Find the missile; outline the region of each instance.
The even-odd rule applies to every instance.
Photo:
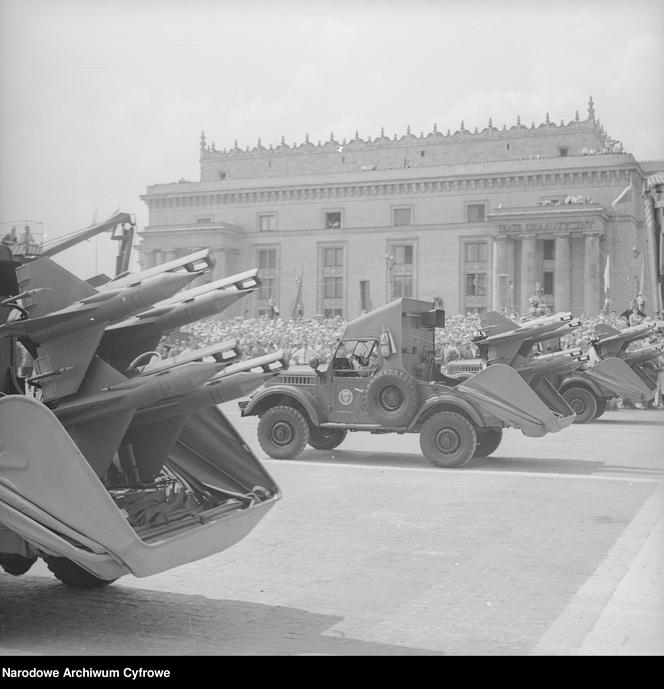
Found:
[[[621,354],[621,358],[626,362],[630,364],[640,364],[657,358],[664,353],[664,343],[655,344],[630,352],[625,352]]]
[[[249,294],[251,290],[242,291],[224,290],[211,290],[211,291],[170,304],[159,304],[137,315],[107,327],[107,332],[113,332],[122,331],[122,336],[130,336],[134,329],[140,329],[142,338],[147,336],[147,332],[158,332],[160,336],[164,333],[189,323],[204,319],[219,313],[243,296]]]
[[[520,373],[527,373],[535,375],[543,375],[547,376],[555,374],[565,373],[580,367],[589,359],[588,355],[584,355],[580,349],[570,349],[543,355],[527,360],[521,365],[515,365],[516,370]]]
[[[140,406],[132,422],[132,427],[140,426],[159,422],[169,418],[177,417],[248,395],[270,378],[287,368],[287,363],[281,350],[270,354],[233,364],[210,379],[201,387],[186,397],[177,401],[173,404],[156,404],[150,407]]]
[[[165,273],[184,272],[192,274],[201,274],[211,269],[214,265],[214,259],[213,252],[209,249],[204,249],[145,270],[141,272],[129,274],[110,281],[99,287],[101,291],[111,290],[129,285],[138,280],[141,281],[151,277]]]
[[[76,330],[97,327],[127,317],[143,310],[167,296],[173,295],[192,280],[196,276],[189,273],[166,273],[153,276],[140,281],[134,281],[121,288],[93,294],[59,310],[34,318],[11,322],[0,326],[0,337],[13,336],[27,336],[37,345],[63,336],[70,335]]]
[[[597,338],[595,345],[601,349],[602,357],[621,356],[621,353],[629,343],[650,337],[656,334],[664,332],[664,322],[657,320],[651,320],[620,330],[615,329],[610,326],[602,324],[595,329],[595,334]]]
[[[145,374],[120,381],[87,394],[79,394],[76,399],[62,403],[52,410],[65,426],[80,425],[103,418],[111,418],[124,412],[152,406],[173,404],[191,395],[218,373],[223,365],[216,362],[210,363],[191,362],[152,374]]]
[[[212,358],[215,362],[226,366],[241,355],[241,351],[239,347],[239,341],[236,339],[229,339],[229,340],[180,354],[176,356],[162,359],[157,362],[151,361],[142,369],[142,374],[152,374],[184,364]],[[146,352],[135,359],[129,366],[127,370],[130,371],[136,369],[146,354],[155,354],[152,352]]]

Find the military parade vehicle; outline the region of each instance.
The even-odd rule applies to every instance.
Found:
[[[162,359],[156,349],[164,332],[218,313],[260,286],[257,269],[195,286],[193,282],[207,276],[215,261],[207,248],[133,275],[122,269],[115,279],[81,280],[55,263],[50,254],[16,257],[8,247],[0,246],[0,566],[11,575],[24,574],[41,557],[56,577],[69,586],[84,588],[103,586],[123,575],[148,576],[222,551],[246,536],[281,497],[279,488],[217,405],[247,395],[286,367],[282,351],[243,361],[236,339]],[[124,214],[113,218],[106,226],[127,220]]]
[[[323,365],[314,357],[309,368],[293,367],[271,379],[248,400],[240,402],[242,416],[259,415],[258,439],[263,450],[272,458],[287,459],[297,457],[308,444],[317,449],[333,449],[343,441],[348,432],[393,433],[418,433],[423,454],[433,465],[446,468],[463,466],[474,456],[487,456],[499,446],[504,427],[519,428],[525,435],[536,437],[561,430],[572,422],[574,415],[565,404],[558,410],[550,409],[510,366],[497,364],[463,380],[443,375],[435,363],[434,348],[435,328],[444,326],[444,311],[433,308],[431,303],[409,298],[401,298],[359,317],[348,324],[329,364]]]
[[[652,339],[664,331],[663,322],[650,320],[634,326],[619,330],[605,323],[599,323],[595,328],[590,344],[597,360],[593,366],[589,365],[568,375],[557,375],[552,381],[574,409],[577,415],[576,423],[585,423],[599,418],[605,412],[609,399],[620,398],[632,404],[644,403],[653,399],[657,387],[656,374],[648,365],[662,354],[662,345],[652,341],[649,346],[629,351],[629,345],[640,340]]]
[[[550,401],[556,397],[571,408],[575,414],[574,423],[584,423],[599,418],[605,411],[609,400],[618,397],[634,403],[643,402],[653,397],[656,384],[649,373],[637,370],[637,364],[631,365],[628,357],[611,355],[602,356],[595,344],[600,338],[592,338],[592,356],[578,348],[559,349],[560,338],[572,329],[580,326],[580,322],[567,311],[526,321],[518,324],[496,312],[489,312],[481,317],[481,329],[475,340],[482,358],[452,362],[447,371],[464,378],[492,363],[500,362],[513,366],[536,391]],[[655,345],[650,356],[640,355],[640,361],[657,356],[658,351]],[[607,333],[620,332],[606,325]],[[603,332],[604,323],[597,326],[597,332]],[[647,327],[645,332],[652,333]]]

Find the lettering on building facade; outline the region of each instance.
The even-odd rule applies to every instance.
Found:
[[[501,224],[497,225],[499,234],[519,234],[528,233],[539,234],[576,233],[591,233],[599,230],[594,230],[594,221],[590,220],[585,220],[581,221],[540,222],[526,223],[517,223]]]

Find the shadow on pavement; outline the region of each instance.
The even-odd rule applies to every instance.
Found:
[[[291,607],[273,606],[243,601],[210,599],[202,596],[123,588],[121,582],[96,591],[72,591],[56,581],[28,575],[16,577],[0,573],[0,647],[6,654],[59,655],[293,655],[434,655],[431,651],[367,642],[324,633],[340,621],[341,617],[312,613]]]
[[[559,473],[575,475],[596,473],[604,467],[604,461],[577,460],[565,458],[541,458],[505,457],[498,455],[485,458],[474,458],[460,470],[468,471],[473,469],[528,472]],[[304,452],[298,459],[314,464],[319,463],[374,465],[386,467],[415,468],[433,468],[431,464],[419,454],[389,453],[377,453],[354,451],[319,451],[313,450]]]

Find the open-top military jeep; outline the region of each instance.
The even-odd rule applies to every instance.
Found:
[[[463,380],[442,375],[435,361],[434,350],[435,327],[444,327],[444,311],[433,309],[429,302],[402,297],[349,323],[330,363],[324,366],[314,358],[309,367],[293,367],[271,379],[247,401],[239,402],[243,416],[259,415],[258,439],[263,450],[274,459],[290,459],[300,454],[308,443],[316,449],[332,450],[343,441],[349,431],[367,431],[373,433],[419,433],[422,452],[431,463],[440,467],[457,467],[465,464],[474,456],[488,456],[500,445],[503,427],[517,427],[526,435],[536,437],[562,429],[572,422],[573,417],[550,409],[511,367],[499,363]]]

